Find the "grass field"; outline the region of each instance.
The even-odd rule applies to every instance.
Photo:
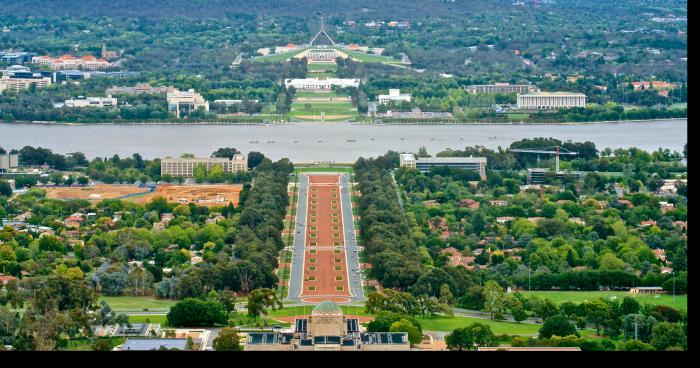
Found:
[[[140,311],[144,309],[168,309],[178,301],[167,299],[158,299],[147,296],[143,297],[125,296],[118,296],[114,297],[108,296],[101,296],[98,301],[106,301],[113,310],[121,311],[124,310],[136,310]]]
[[[291,105],[291,110],[288,115],[292,120],[307,121],[318,121],[322,120],[321,114],[325,115],[323,120],[331,122],[341,121],[356,120],[358,114],[357,110],[352,104],[347,97],[333,93],[301,92],[296,94],[296,99]]]
[[[510,121],[517,121],[526,120],[529,118],[529,114],[525,113],[507,113],[506,115]]]
[[[667,305],[679,309],[683,309],[687,310],[687,295],[676,295],[674,303],[672,295],[665,294],[659,295],[642,295],[634,296],[626,291],[533,291],[531,292],[520,292],[526,296],[530,296],[534,295],[541,298],[547,298],[556,303],[561,303],[566,301],[577,302],[583,302],[592,300],[600,297],[607,298],[615,296],[621,301],[626,296],[633,296],[640,304]]]
[[[167,325],[167,315],[133,315],[129,317],[129,323],[156,323],[161,324],[162,327]]]
[[[445,331],[450,332],[458,328],[465,327],[473,323],[480,323],[489,326],[494,334],[527,335],[537,334],[541,325],[496,321],[485,319],[454,316],[452,317],[418,318],[424,331]]]
[[[286,307],[280,310],[274,311],[269,311],[268,317],[272,318],[277,317],[289,317],[293,316],[310,314],[313,309],[313,306],[295,306],[293,307]],[[364,306],[339,306],[345,315],[350,315],[365,316],[370,317],[374,315],[365,313]]]

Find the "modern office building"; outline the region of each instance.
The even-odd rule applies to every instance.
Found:
[[[586,107],[586,95],[581,93],[559,92],[534,92],[532,93],[519,94],[517,97],[517,108],[521,110],[546,110],[579,107]]]
[[[0,154],[0,173],[5,172],[10,169],[19,167],[19,155],[17,154]]]
[[[508,83],[494,83],[496,84],[482,85],[471,85],[466,88],[467,92],[474,94],[478,93],[493,94],[501,94],[524,93],[538,92],[539,90],[536,86],[527,84],[522,84],[512,85]]]
[[[390,102],[390,101],[399,102],[405,101],[410,102],[411,100],[411,94],[401,94],[399,89],[389,89],[389,94],[383,95],[378,95],[378,102],[381,104],[386,104]]]
[[[14,73],[10,76],[6,75],[0,78],[0,93],[8,89],[19,91],[29,89],[32,85],[36,85],[37,88],[42,88],[51,85],[53,79],[40,73],[23,72],[21,73]]]
[[[486,172],[487,158],[483,157],[445,157],[417,158],[412,154],[400,154],[400,167],[409,167],[417,169],[422,172],[428,172],[433,167],[437,167],[444,166],[469,170],[477,171],[482,179],[486,179]]]
[[[146,94],[154,94],[171,93],[175,91],[175,88],[172,86],[152,86],[148,83],[139,83],[134,86],[114,86],[106,89],[105,94],[117,95],[118,94],[131,94],[135,95]]]
[[[357,88],[360,84],[360,80],[356,78],[329,78],[325,79],[311,78],[301,78],[297,79],[285,79],[285,88],[293,87],[299,90],[329,90],[334,86],[342,88],[349,87],[353,87]]]
[[[407,332],[363,332],[358,319],[346,317],[338,305],[332,301],[326,300],[316,306],[308,318],[296,318],[294,325],[294,330],[289,332],[251,332],[246,335],[244,351],[406,351],[410,349]]]
[[[188,178],[193,177],[195,168],[200,165],[204,165],[208,171],[215,165],[220,165],[225,173],[244,172],[248,170],[248,162],[247,155],[237,154],[232,159],[226,158],[175,158],[167,157],[161,159],[161,176],[168,175],[175,177],[183,177]]]
[[[167,93],[167,99],[169,111],[174,112],[177,118],[188,114],[192,111],[199,109],[200,107],[207,111],[209,110],[209,103],[204,98],[204,97],[197,93],[192,89],[185,91],[180,91],[176,89],[173,92]]]
[[[32,59],[36,55],[35,53],[23,52],[8,50],[0,51],[0,63],[3,63],[7,65],[19,64],[30,63]]]
[[[117,107],[117,99],[112,97],[110,94],[106,97],[88,97],[86,98],[81,96],[75,99],[66,100],[64,104],[65,107],[75,108],[92,107],[102,108],[109,107]]]

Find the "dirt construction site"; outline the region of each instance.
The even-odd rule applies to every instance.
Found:
[[[164,197],[168,202],[184,204],[192,203],[205,206],[224,206],[231,202],[237,207],[242,185],[234,184],[202,185],[171,185],[165,184],[154,188],[120,185],[101,185],[86,187],[49,187],[45,188],[48,198],[55,199],[82,199],[97,202],[106,199],[116,199],[127,200],[143,204],[159,196]]]

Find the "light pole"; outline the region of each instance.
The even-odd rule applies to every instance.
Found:
[[[531,277],[531,264],[532,263],[528,262],[528,292],[532,291],[531,290],[531,281],[530,283]]]

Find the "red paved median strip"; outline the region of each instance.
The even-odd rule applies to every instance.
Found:
[[[351,297],[347,276],[347,263],[343,247],[345,243],[340,200],[339,175],[309,175],[309,187],[306,232],[303,287],[301,294],[302,299],[312,302],[318,299],[347,300],[343,297]]]

